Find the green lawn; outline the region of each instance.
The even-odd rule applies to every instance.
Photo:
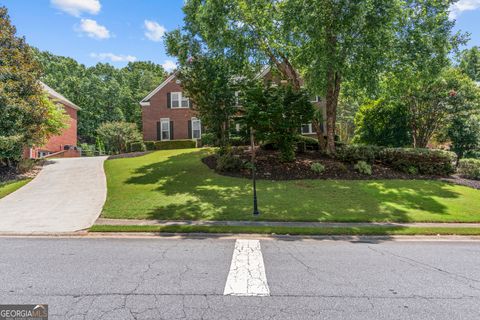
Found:
[[[158,219],[165,220],[259,220],[282,221],[336,221],[340,222],[383,221],[410,222],[480,222],[480,191],[466,187],[454,185],[438,181],[408,180],[347,181],[343,180],[305,180],[276,182],[263,180],[258,182],[258,193],[261,216],[256,218],[252,216],[251,182],[247,179],[227,177],[216,174],[199,161],[209,150],[188,149],[159,151],[140,157],[105,161],[108,186],[108,195],[102,216],[106,218]]]
[[[6,182],[0,183],[0,198],[2,198],[15,191],[29,182],[32,179],[25,179],[23,180],[8,181]]]

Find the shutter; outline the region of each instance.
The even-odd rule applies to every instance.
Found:
[[[192,139],[192,121],[190,120],[188,120],[188,138],[191,139]]]
[[[170,121],[170,140],[174,140],[174,122],[172,121]]]
[[[171,108],[171,93],[169,93],[171,92],[167,93],[167,108]]]
[[[161,124],[159,120],[156,124],[157,126],[157,139],[156,139],[157,141],[161,140]]]

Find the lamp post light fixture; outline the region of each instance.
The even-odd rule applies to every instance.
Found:
[[[255,129],[251,128],[250,127],[251,152],[252,152],[251,156],[252,168],[253,191],[253,215],[257,217],[260,213],[258,209],[257,195],[256,188],[256,173],[255,152],[254,130]]]

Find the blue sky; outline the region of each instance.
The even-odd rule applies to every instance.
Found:
[[[174,68],[174,60],[166,55],[162,38],[164,32],[182,26],[183,14],[181,8],[184,0],[0,0],[0,5],[4,5],[8,8],[12,21],[17,28],[18,34],[26,37],[28,43],[42,50],[47,50],[58,55],[69,56],[86,65],[90,66],[100,61],[111,63],[118,67],[124,66],[128,61],[138,61],[149,60],[162,64],[168,69]],[[451,16],[457,20],[456,28],[471,33],[471,39],[467,47],[480,44],[480,0],[460,0],[452,9]]]

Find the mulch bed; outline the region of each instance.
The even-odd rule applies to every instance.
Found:
[[[2,183],[8,181],[27,179],[31,179],[35,177],[41,170],[43,166],[46,163],[43,161],[41,162],[40,162],[36,165],[29,171],[25,173],[19,173],[15,168],[0,166],[0,183]]]
[[[480,189],[480,181],[478,180],[474,180],[463,178],[458,175],[451,175],[453,176],[447,178],[443,178],[440,180],[452,183],[469,187],[476,189]]]
[[[296,155],[296,162],[288,163],[284,163],[280,161],[280,155],[278,151],[263,150],[259,148],[256,155],[256,174],[258,179],[275,180],[319,179],[371,180],[382,179],[437,179],[442,178],[437,176],[413,175],[394,170],[379,164],[373,164],[372,169],[372,175],[367,175],[359,173],[354,169],[354,164],[345,163],[329,157],[318,152],[310,151]],[[241,169],[240,171],[232,172],[217,172],[222,175],[249,178],[251,177],[251,169]],[[215,170],[217,160],[215,155],[209,155],[201,160],[210,168]],[[313,162],[319,162],[325,166],[325,171],[320,174],[314,172],[309,168]],[[237,153],[243,161],[251,161],[251,155],[249,151],[241,151]]]

